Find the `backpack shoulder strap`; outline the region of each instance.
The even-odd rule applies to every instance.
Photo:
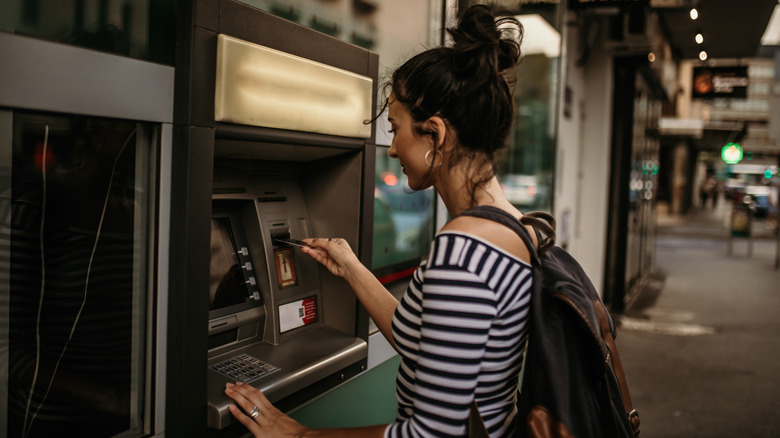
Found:
[[[483,218],[495,221],[515,231],[523,240],[530,253],[533,266],[540,266],[541,262],[537,248],[529,232],[526,228],[520,221],[509,213],[499,208],[491,206],[477,206],[462,212],[457,216],[471,216]]]
[[[525,213],[520,219],[521,223],[525,225],[530,225],[536,231],[539,241],[538,250],[540,254],[543,254],[554,246],[556,233],[555,234],[556,222],[553,216],[547,212],[537,211]]]

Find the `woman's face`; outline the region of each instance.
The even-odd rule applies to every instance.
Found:
[[[433,150],[433,140],[428,136],[419,135],[414,131],[412,117],[406,107],[395,99],[395,95],[390,95],[388,109],[388,119],[391,125],[391,131],[393,138],[389,152],[389,157],[398,159],[407,178],[409,187],[415,190],[420,190],[430,187],[432,183],[430,177],[432,172],[430,164],[426,164],[425,154]],[[428,156],[429,163],[438,164],[431,161],[434,157],[433,151]]]

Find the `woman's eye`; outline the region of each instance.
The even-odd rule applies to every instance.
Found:
[[[396,129],[391,129],[387,132],[393,135],[395,135],[396,131]]]

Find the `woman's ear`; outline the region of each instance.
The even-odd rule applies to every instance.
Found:
[[[424,129],[426,132],[430,132],[432,137],[436,143],[434,146],[436,150],[441,150],[446,147],[447,143],[446,138],[448,134],[447,125],[441,117],[437,116],[432,116],[424,123]]]

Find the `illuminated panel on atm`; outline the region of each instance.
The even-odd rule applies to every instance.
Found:
[[[225,35],[219,33],[217,43],[217,59],[215,101],[215,120],[225,122],[360,138],[369,138],[371,134],[370,126],[363,121],[372,119],[372,79],[358,74]]]

